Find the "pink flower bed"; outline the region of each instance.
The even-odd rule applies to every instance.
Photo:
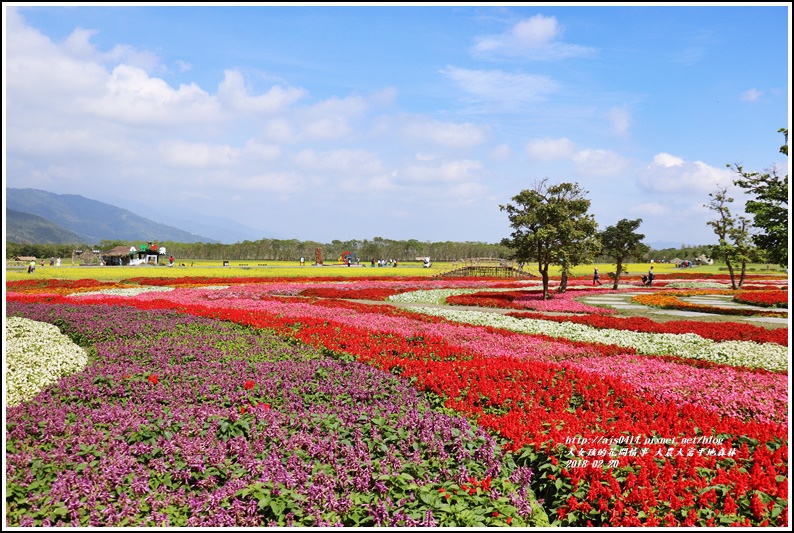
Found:
[[[717,411],[721,414],[736,417],[743,420],[749,418],[760,421],[788,425],[788,380],[786,375],[763,372],[750,372],[721,365],[714,368],[700,368],[637,355],[627,355],[615,357],[594,356],[577,360],[575,366],[580,369],[607,377],[616,377],[642,391],[649,392],[662,401],[671,401],[680,406],[694,405]]]
[[[578,302],[575,298],[580,298],[584,296],[607,293],[611,294],[615,291],[593,290],[576,290],[554,295],[553,299],[543,300],[542,296],[542,292],[534,292],[514,300],[515,303],[523,305],[525,308],[537,311],[544,312],[586,313],[590,314],[605,315],[615,314],[616,310],[612,309],[597,307]]]

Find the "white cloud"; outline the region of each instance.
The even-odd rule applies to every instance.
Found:
[[[269,140],[281,143],[291,143],[297,141],[298,139],[297,133],[292,122],[283,118],[278,118],[265,122],[262,134]]]
[[[344,179],[339,182],[339,189],[346,192],[355,193],[367,192],[374,193],[394,192],[400,189],[394,181],[393,176],[384,174],[367,179]]]
[[[596,175],[616,175],[626,167],[627,161],[615,152],[599,149],[590,149],[576,150],[574,143],[566,138],[553,139],[549,138],[530,140],[524,148],[531,159],[541,161],[568,160],[574,163],[580,173]]]
[[[670,212],[670,208],[658,203],[652,202],[650,203],[644,203],[629,208],[629,212],[633,214],[643,216],[647,215],[652,216],[657,216],[666,214]]]
[[[90,42],[90,38],[99,32],[95,30],[89,30],[81,28],[76,28],[64,41],[63,45],[64,51],[74,58],[92,59],[96,58],[96,50]]]
[[[253,140],[250,140],[246,142],[242,153],[252,158],[262,160],[273,160],[278,158],[281,154],[282,150],[280,146],[263,144]]]
[[[652,166],[669,168],[672,167],[678,167],[683,166],[684,160],[667,153],[662,152],[654,156]]]
[[[127,65],[116,66],[105,84],[106,91],[102,98],[95,101],[81,102],[86,111],[104,118],[129,124],[144,125],[159,127],[165,126],[174,127],[197,122],[211,123],[221,117],[221,112],[214,97],[209,95],[195,84],[181,85],[175,90],[162,79],[151,77],[142,69]]]
[[[507,144],[502,144],[492,149],[490,153],[490,157],[495,160],[503,160],[507,159],[512,155],[512,151]]]
[[[574,143],[566,138],[554,139],[548,138],[532,140],[528,142],[525,148],[526,152],[531,158],[541,160],[548,160],[569,159],[573,157],[575,153]]]
[[[444,183],[459,182],[478,179],[482,172],[483,166],[479,161],[469,160],[458,160],[445,162],[435,165],[426,165],[422,166],[416,165],[407,167],[404,172],[405,179],[414,182],[437,183]]]
[[[20,128],[7,138],[8,147],[17,153],[53,159],[89,156],[95,159],[112,160],[131,159],[136,152],[129,145],[114,137],[105,136],[93,129],[76,125],[72,127],[59,128],[49,127],[30,127],[26,129]]]
[[[370,101],[373,105],[382,106],[391,105],[395,102],[397,95],[397,89],[393,87],[389,87],[375,92],[370,96]]]
[[[345,117],[333,116],[328,116],[313,121],[305,125],[301,132],[302,139],[321,139],[336,140],[348,137],[352,134],[354,130],[349,122]]]
[[[223,79],[218,88],[218,99],[225,105],[232,109],[253,113],[273,113],[284,110],[297,101],[304,97],[307,93],[304,89],[291,87],[285,88],[277,85],[270,88],[264,95],[251,95],[240,72],[233,70],[225,70]]]
[[[555,17],[544,17],[541,15],[537,15],[528,19],[521,21],[512,28],[512,35],[516,41],[527,47],[537,47],[546,45],[554,39],[560,32],[559,26]]]
[[[264,135],[272,141],[293,143],[302,141],[319,140],[332,140],[351,139],[355,138],[359,130],[360,123],[371,107],[371,101],[365,98],[355,96],[344,98],[329,98],[308,107],[289,109],[286,117],[282,116],[266,122],[264,129]],[[383,97],[383,93],[375,93],[373,98],[378,99]]]
[[[618,135],[625,135],[628,131],[630,124],[630,113],[624,108],[611,108],[608,113],[608,117],[612,127],[612,131]]]
[[[14,104],[9,106],[9,123],[17,128],[29,123],[40,123],[56,129],[61,125],[78,122],[82,126],[108,135],[108,128],[118,128],[125,124],[177,128],[185,123],[210,122],[219,119],[220,111],[217,100],[194,84],[172,88],[162,79],[150,76],[147,71],[156,65],[156,59],[151,53],[138,51],[126,46],[116,46],[109,52],[100,52],[91,43],[89,38],[97,32],[77,28],[60,44],[54,43],[36,30],[26,26],[15,10],[9,8],[6,56],[7,99]],[[103,118],[104,123],[91,123],[96,118]]]
[[[230,166],[236,163],[241,151],[228,145],[211,145],[207,143],[189,143],[181,141],[173,141],[160,144],[159,150],[164,161],[172,166],[186,168],[202,168]]]
[[[75,60],[93,61],[108,64],[115,64],[122,63],[140,68],[150,72],[160,66],[158,56],[152,52],[144,50],[139,50],[127,45],[116,45],[108,52],[101,52],[89,41],[92,37],[100,32],[81,28],[76,28],[64,41],[62,45],[63,51]]]
[[[469,205],[482,199],[488,192],[486,188],[482,184],[467,182],[469,183],[464,183],[456,184],[444,190],[445,197],[451,198],[461,204]]]
[[[280,155],[281,149],[276,146],[262,144],[256,141],[250,140],[241,148],[231,146],[227,144],[211,144],[203,142],[187,142],[178,140],[161,142],[157,149],[166,164],[179,168],[214,168],[235,166],[243,164],[249,161],[274,160]]]
[[[666,153],[660,153],[655,156],[652,163],[648,165],[637,181],[641,188],[649,192],[668,193],[681,193],[689,192],[700,194],[714,191],[718,186],[731,187],[733,179],[733,175],[729,169],[712,167],[701,161],[688,162]]]
[[[140,51],[132,47],[124,45],[116,45],[111,51],[100,55],[99,60],[106,64],[122,63],[140,68],[150,72],[157,70],[167,71],[160,63],[159,59],[155,54],[147,51]]]
[[[507,31],[501,34],[478,37],[475,44],[471,50],[472,56],[485,58],[498,57],[513,57],[536,60],[552,60],[573,57],[586,57],[594,54],[594,49],[587,47],[565,43],[558,40],[563,32],[555,17],[545,17],[541,15],[536,15],[530,18],[520,21]]]
[[[229,184],[235,188],[253,192],[260,191],[287,194],[296,193],[305,190],[310,183],[306,178],[297,172],[286,171],[282,172],[267,173],[244,177],[240,179],[231,180]]]
[[[382,164],[375,154],[362,150],[348,150],[344,149],[327,151],[320,153],[309,149],[300,151],[295,157],[294,162],[300,167],[308,170],[324,172],[352,173],[360,175],[382,173],[384,169]]]
[[[377,176],[373,178],[366,184],[368,189],[378,191],[389,191],[397,189],[392,176],[383,175],[381,176]]]
[[[76,60],[38,31],[25,25],[15,9],[9,8],[4,11],[6,25],[4,55],[6,72],[4,77],[8,100],[22,104],[28,103],[38,109],[50,108],[69,112],[72,108],[71,99],[77,95],[92,98],[101,96],[107,76],[107,70],[99,64]],[[11,110],[16,106],[7,106]]]
[[[352,116],[360,116],[369,108],[369,104],[367,100],[361,97],[354,96],[354,97],[339,98],[333,97],[322,101],[309,107],[304,113],[311,115],[328,116],[328,115],[349,117]]]
[[[497,104],[501,107],[511,107],[523,102],[536,102],[545,100],[548,95],[555,92],[559,89],[559,83],[546,76],[525,74],[512,74],[497,70],[471,70],[449,66],[440,72],[453,81],[462,90],[470,95],[470,99],[477,102],[486,102]]]
[[[742,101],[754,102],[759,100],[763,95],[764,93],[761,91],[753,88],[746,91],[742,93],[741,98]]]
[[[592,174],[601,176],[606,175],[614,175],[619,173],[626,167],[626,160],[614,152],[605,150],[595,149],[587,149],[578,152],[573,155],[572,159],[580,172],[587,174]]]
[[[431,120],[424,117],[411,117],[404,120],[401,126],[401,130],[404,136],[413,141],[424,142],[429,142],[439,145],[454,148],[471,148],[484,142],[486,136],[483,129],[473,123],[461,123],[443,122],[436,120]]]
[[[367,99],[355,96],[356,97],[338,98],[334,97],[322,101],[307,108],[298,110],[296,114],[296,120],[299,125],[298,134],[301,139],[317,139],[338,140],[351,137],[356,133],[355,125],[357,120],[364,115],[371,105]]]

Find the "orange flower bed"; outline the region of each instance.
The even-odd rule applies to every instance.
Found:
[[[639,295],[633,297],[632,301],[639,304],[660,308],[704,312],[718,314],[744,316],[766,316],[777,317],[784,315],[780,312],[766,312],[749,309],[744,309],[726,308],[701,304],[694,304],[680,300],[680,296],[714,295],[712,294],[733,294],[734,291],[714,289],[716,290],[672,291]]]

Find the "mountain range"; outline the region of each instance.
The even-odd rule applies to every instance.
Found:
[[[198,242],[230,244],[249,240],[254,241],[266,238],[285,238],[280,236],[251,228],[224,217],[214,217],[188,211],[175,211],[171,209],[156,212],[162,222],[156,222],[114,205],[72,194],[58,194],[36,189],[6,188],[6,242],[38,244],[97,244],[104,240],[110,240],[194,243]],[[679,242],[659,241],[647,243],[652,249],[661,250],[685,246]],[[177,226],[192,228],[192,232],[181,229]]]
[[[145,241],[162,242],[170,241],[188,243],[200,242],[219,243],[220,239],[208,237],[149,219],[122,208],[73,194],[58,194],[36,189],[22,189],[6,188],[6,241],[22,243],[47,243],[62,244],[73,243],[96,244],[103,240]]]

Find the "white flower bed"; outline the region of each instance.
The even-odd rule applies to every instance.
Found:
[[[637,353],[648,355],[674,355],[687,358],[706,360],[727,365],[760,368],[775,371],[788,371],[788,347],[770,343],[757,343],[749,341],[739,341],[717,342],[692,334],[647,333],[608,329],[598,329],[584,325],[572,323],[562,323],[533,319],[519,319],[494,313],[437,308],[411,307],[412,311],[446,318],[454,321],[499,328],[530,334],[542,334],[548,336],[592,343],[611,344],[635,349]]]
[[[669,282],[664,285],[665,288],[681,288],[704,289],[729,289],[732,287],[728,284],[715,282],[699,281],[678,281],[676,282]]]
[[[472,288],[450,289],[442,289],[420,290],[393,295],[388,297],[387,301],[402,303],[436,304],[440,305],[444,304],[447,297],[465,294],[471,294],[481,292],[504,292],[522,290],[527,290],[519,287],[514,288]]]
[[[447,297],[465,294],[469,294],[482,291],[485,289],[433,289],[431,290],[421,290],[397,294],[388,297],[387,301],[402,303],[441,304],[444,304]]]
[[[145,287],[118,288],[72,294],[73,297],[79,297],[93,295],[134,296],[150,292],[166,292],[173,291],[175,287],[167,287],[147,286]],[[201,287],[204,288],[211,288],[209,287]]]
[[[5,401],[7,406],[15,406],[31,399],[47,386],[57,382],[61,377],[78,372],[86,366],[88,360],[85,351],[60,332],[56,326],[19,317],[8,317],[6,322],[5,357]]]

